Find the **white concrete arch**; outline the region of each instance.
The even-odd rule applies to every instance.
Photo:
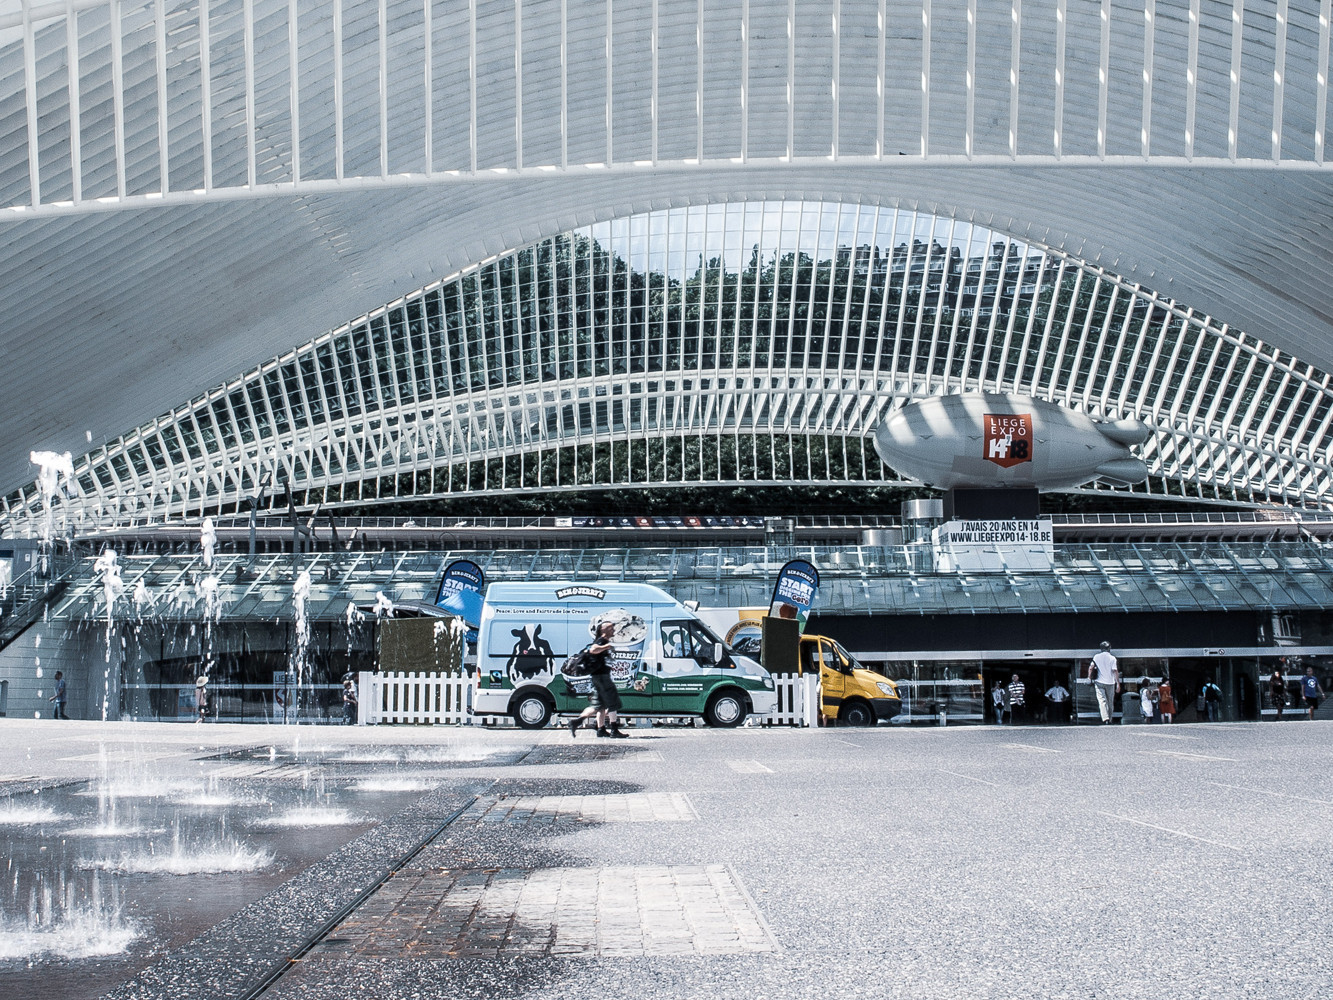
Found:
[[[894,206],[772,200],[681,207],[600,222],[504,253],[422,288],[244,373],[88,454],[75,464],[76,496],[61,502],[61,516],[77,525],[238,511],[260,482],[290,485],[299,504],[360,505],[396,496],[453,496],[603,487],[780,483],[869,485],[891,477],[868,447],[869,434],[890,410],[914,398],[973,389],[1029,393],[1101,416],[1139,416],[1156,430],[1142,452],[1151,472],[1143,493],[1237,502],[1324,503],[1332,484],[1333,393],[1328,375],[1160,294],[1077,258],[949,217]],[[42,521],[47,505],[31,487],[5,498],[4,516],[23,531]]]

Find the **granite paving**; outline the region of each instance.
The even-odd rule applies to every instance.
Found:
[[[561,731],[421,733],[404,727],[317,733],[330,754],[395,749],[393,765],[367,764],[357,775],[428,775],[431,790],[278,890],[223,920],[189,946],[159,957],[112,993],[115,998],[246,997],[268,970],[281,969],[262,996],[279,1000],[632,997],[638,1000],[677,998],[1074,998],[1085,1000],[1327,1000],[1333,980],[1333,722],[1220,725],[819,729],[634,729],[631,739],[608,748]],[[57,783],[89,773],[101,739],[118,742],[123,728],[1,722],[0,773]],[[132,737],[163,757],[144,766],[196,772],[205,755],[244,749],[259,764],[272,731],[182,733],[166,725]],[[469,766],[420,761],[420,744],[439,740]],[[302,752],[300,767],[317,775],[323,765]]]

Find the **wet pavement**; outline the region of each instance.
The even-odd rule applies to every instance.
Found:
[[[115,981],[82,996],[334,998],[527,997],[869,997],[1324,998],[1332,980],[1333,724],[823,730],[635,728],[629,741],[572,740],[567,732],[392,727],[332,729],[5,721],[0,724],[0,808],[50,794],[33,789],[94,787],[113,759],[157,780],[182,779],[216,790],[282,786],[291,797],[321,782],[329,808],[351,808],[357,794],[383,794],[383,808],[327,846],[309,829],[230,819],[229,837],[280,854],[291,837],[305,858],[217,910],[189,940],[170,904],[139,919],[172,931]],[[0,995],[13,995],[14,984],[77,977],[86,959],[0,960]],[[127,893],[142,879],[168,876],[127,871],[116,876]],[[243,876],[192,875],[229,888]],[[48,823],[31,836],[70,840]]]

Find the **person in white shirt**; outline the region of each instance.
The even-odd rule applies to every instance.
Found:
[[[1103,724],[1109,725],[1113,722],[1114,698],[1119,688],[1118,660],[1111,654],[1109,642],[1102,642],[1098,653],[1093,656],[1089,670],[1089,676],[1093,683]]]
[[[1142,719],[1145,724],[1152,724],[1154,717],[1156,691],[1150,680],[1145,678],[1140,687],[1140,711]]]
[[[1057,723],[1068,723],[1069,691],[1057,680],[1045,693],[1045,697],[1050,706],[1048,716],[1049,721]]]

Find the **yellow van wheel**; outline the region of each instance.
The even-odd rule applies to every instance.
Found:
[[[873,709],[870,705],[860,700],[853,700],[843,705],[839,714],[839,721],[850,726],[875,726],[875,717]]]

